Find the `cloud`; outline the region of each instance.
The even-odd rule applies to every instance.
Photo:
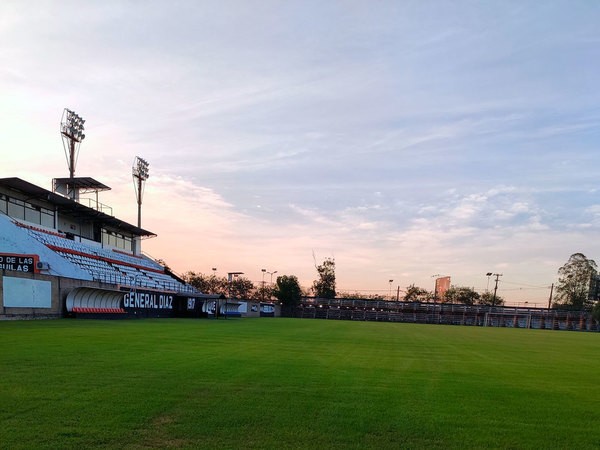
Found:
[[[573,8],[559,1],[541,9],[493,2],[485,7],[419,2],[410,5],[306,2],[245,4],[208,1],[202,4],[150,2],[143,10],[127,2],[79,3],[66,15],[51,2],[31,9],[27,3],[3,2],[0,11],[0,89],[2,176],[19,176],[50,188],[51,178],[67,174],[57,125],[63,108],[71,107],[88,120],[76,174],[95,177],[114,188],[101,196],[120,218],[136,223],[136,208],[130,174],[133,158],[139,154],[151,163],[143,209],[143,225],[160,236],[142,243],[146,250],[180,270],[242,270],[256,279],[262,267],[297,274],[306,285],[315,277],[311,250],[336,257],[340,287],[388,291],[391,277],[401,284],[431,284],[431,273],[449,273],[457,283],[480,286],[487,280],[479,274],[499,268],[507,279],[517,276],[546,283],[570,254],[579,249],[593,256],[600,248],[590,236],[600,228],[600,209],[595,198],[600,90],[596,89],[598,26],[599,16],[593,8]]]

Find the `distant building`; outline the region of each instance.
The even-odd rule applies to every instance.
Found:
[[[445,277],[441,277],[436,279],[435,284],[435,289],[434,296],[437,301],[437,299],[441,299],[443,298],[445,293],[450,287],[450,278],[451,277],[447,276]]]

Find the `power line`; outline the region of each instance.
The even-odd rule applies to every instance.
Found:
[[[550,289],[550,286],[545,286],[543,287],[529,287],[509,288],[505,288],[501,290],[503,291],[511,291],[530,290],[545,290]]]
[[[502,283],[515,285],[519,285],[537,288],[550,288],[550,286],[548,285],[535,285],[524,283],[518,282],[514,282],[502,280],[499,281]]]

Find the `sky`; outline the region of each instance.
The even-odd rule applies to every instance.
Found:
[[[136,155],[151,163],[143,201],[142,226],[159,236],[143,242],[143,251],[166,262],[177,272],[227,273],[239,270],[256,283],[262,281],[262,270],[296,276],[306,288],[317,278],[315,264],[334,257],[338,291],[385,295],[413,284],[432,290],[436,276],[451,276],[453,285],[470,286],[481,292],[493,287],[485,273],[502,273],[497,292],[511,303],[546,304],[559,267],[576,251],[600,260],[600,177],[600,3],[591,1],[512,2],[508,1],[115,1],[89,2],[4,0],[0,5],[0,177],[19,177],[50,190],[52,177],[69,176],[58,127],[64,107],[74,110],[87,121],[75,175],[91,176],[113,188],[99,197],[119,218],[135,224],[138,215],[130,169]]]

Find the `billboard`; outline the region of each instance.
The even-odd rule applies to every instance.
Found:
[[[0,269],[8,270],[12,271],[33,273],[38,271],[36,265],[39,259],[38,255],[24,255],[8,253],[0,253]]]

